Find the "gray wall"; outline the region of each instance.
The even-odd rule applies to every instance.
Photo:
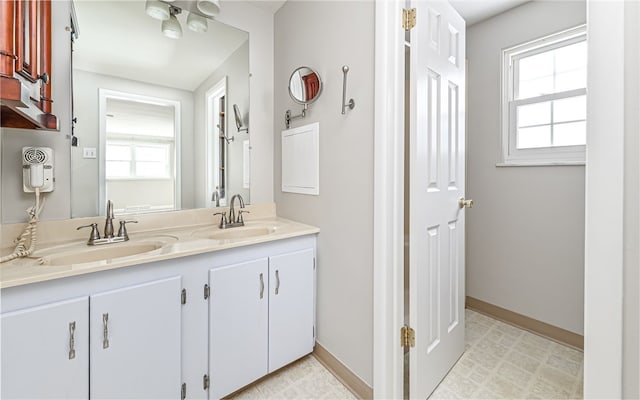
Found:
[[[631,171],[625,174],[624,213],[625,217],[624,238],[624,300],[623,363],[623,397],[627,399],[640,399],[640,297],[639,293],[640,279],[640,141],[638,134],[640,130],[640,115],[637,110],[640,105],[640,29],[638,25],[640,18],[640,4],[636,2],[625,3],[625,87],[625,156],[625,171]]]
[[[243,189],[243,140],[248,140],[250,136],[246,132],[238,133],[236,128],[233,110],[233,104],[237,104],[243,116],[244,124],[248,126],[247,115],[249,108],[249,42],[245,42],[232,54],[206,79],[199,86],[194,92],[194,113],[195,117],[194,132],[195,148],[194,158],[197,165],[205,166],[206,162],[206,104],[205,97],[207,90],[220,81],[223,77],[227,76],[227,137],[235,136],[235,140],[227,145],[227,159],[228,199],[235,193],[241,194],[245,202],[250,202],[249,188]],[[206,187],[206,177],[204,168],[196,168],[194,172],[195,184],[195,197],[196,207],[207,207],[206,200],[211,198],[211,193],[205,193]]]
[[[468,85],[468,136],[467,193],[477,204],[467,215],[467,295],[579,334],[583,333],[585,174],[583,166],[513,167],[495,167],[500,158],[500,74],[502,49],[584,23],[586,19],[585,2],[542,2],[534,1],[472,26],[467,31]]]
[[[373,180],[374,2],[322,1],[293,1],[289,0],[275,15],[275,112],[274,116],[275,154],[275,198],[279,215],[314,225],[319,227],[317,285],[317,341],[367,383],[372,386],[373,298]],[[284,128],[284,114],[287,109],[298,115],[302,107],[294,103],[289,96],[287,87],[290,74],[297,66],[310,66],[317,70],[323,82],[323,91],[319,99],[311,105],[306,119],[293,121],[293,127],[319,121],[320,131],[320,196],[281,193],[281,132]],[[355,98],[356,108],[341,116],[342,81],[342,65],[350,66],[347,96]]]
[[[34,195],[24,193],[22,187],[21,150],[23,146],[40,146],[49,147],[54,150],[54,169],[55,187],[54,192],[45,194],[46,201],[41,219],[65,219],[70,217],[70,178],[68,173],[70,166],[70,143],[68,137],[70,133],[70,120],[69,89],[70,85],[69,64],[70,57],[69,34],[65,29],[69,22],[70,3],[66,1],[58,1],[52,8],[52,47],[53,57],[52,64],[53,114],[58,117],[60,132],[50,132],[1,128],[1,172],[0,181],[2,188],[0,206],[3,223],[14,223],[28,220],[25,210],[34,203]]]
[[[99,88],[177,101],[181,104],[181,123],[180,142],[181,164],[180,168],[182,209],[189,209],[194,207],[194,161],[192,156],[194,152],[194,133],[193,92],[146,83],[74,69],[75,115],[78,119],[75,130],[79,145],[71,149],[71,173],[72,177],[71,194],[71,209],[73,218],[88,217],[99,215],[104,215],[104,210],[98,210],[99,184],[98,175],[99,159],[83,159],[83,147],[91,147],[99,149]]]

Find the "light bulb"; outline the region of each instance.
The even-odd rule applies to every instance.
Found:
[[[178,20],[175,15],[171,15],[169,19],[162,22],[162,31],[164,35],[170,38],[174,39],[178,39],[182,37],[182,29]]]
[[[155,19],[162,20],[164,21],[169,19],[170,15],[169,6],[165,3],[158,0],[147,0],[145,4],[145,10],[146,14]]]
[[[206,18],[200,15],[193,13],[189,13],[187,20],[187,27],[193,31],[202,33],[208,31],[208,26]]]

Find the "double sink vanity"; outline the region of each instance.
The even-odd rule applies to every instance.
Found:
[[[0,264],[2,344],[2,398],[219,398],[223,397],[313,351],[315,340],[316,228],[276,217],[275,205],[251,205],[243,226],[220,230],[219,219],[211,214],[222,209],[202,209],[138,216],[138,223],[129,233],[130,240],[101,246],[87,246],[87,231],[76,231],[77,226],[98,222],[94,218],[41,222],[38,227],[38,248],[32,256]],[[22,224],[2,226],[1,255],[10,253],[11,240],[19,235]]]

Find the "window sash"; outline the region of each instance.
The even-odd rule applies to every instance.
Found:
[[[128,146],[130,149],[131,158],[127,160],[112,159],[106,158],[106,162],[112,161],[125,162],[129,163],[129,176],[113,176],[108,174],[108,168],[106,172],[106,180],[169,180],[173,179],[174,161],[172,155],[173,141],[162,142],[152,141],[153,142],[132,140],[131,141],[111,140],[108,137],[106,145],[115,145]],[[166,156],[164,160],[156,161],[144,161],[136,159],[136,147],[154,147],[163,149]],[[156,162],[160,164],[164,164],[164,170],[162,176],[142,176],[138,174],[136,164],[139,162]]]
[[[515,95],[518,91],[519,77],[519,61],[523,58],[551,51],[587,40],[585,24],[577,27],[511,48],[503,50],[502,88],[502,162],[497,165],[574,164],[584,163],[586,145],[560,146],[521,149],[517,149],[517,108],[520,106],[559,100],[586,95],[586,88],[582,88],[515,100]],[[552,119],[549,124],[543,124],[552,126],[570,122],[566,120],[555,124]]]

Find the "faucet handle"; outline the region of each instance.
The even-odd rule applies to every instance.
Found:
[[[93,241],[100,239],[100,235],[98,229],[98,225],[97,223],[93,223],[91,224],[77,227],[76,230],[79,230],[85,228],[91,228],[90,238],[89,239],[88,243],[93,243]]]
[[[227,219],[226,212],[220,212],[212,214],[215,216],[216,215],[221,215],[221,221],[219,227],[221,229],[225,229],[228,222],[227,223]]]
[[[123,237],[125,241],[129,241],[129,237],[126,228],[126,224],[129,223],[138,223],[138,221],[134,220],[120,220],[120,225],[117,236],[119,237]]]
[[[238,213],[238,221],[236,222],[244,224],[243,218],[242,215],[244,213],[250,213],[250,211],[242,210],[241,208]]]

